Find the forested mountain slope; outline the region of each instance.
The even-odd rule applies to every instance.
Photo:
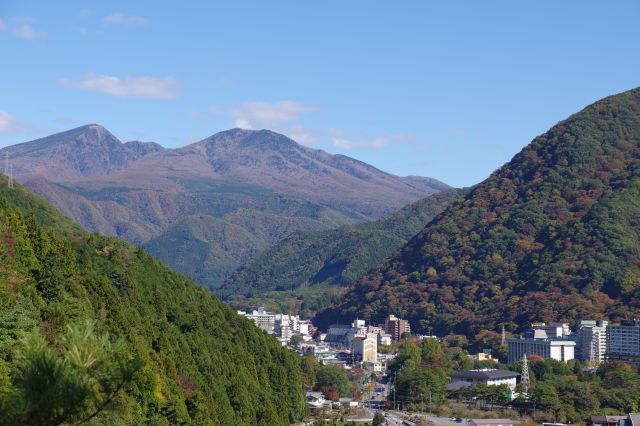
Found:
[[[333,230],[310,232],[296,232],[249,261],[232,276],[224,286],[217,291],[226,302],[243,309],[259,306],[290,312],[302,312],[307,315],[327,306],[342,295],[346,289],[369,269],[393,253],[403,244],[422,229],[424,225],[469,190],[451,189],[427,197],[409,205],[395,213],[377,221],[343,226]]]
[[[359,317],[380,319],[389,312],[409,318],[415,330],[433,329],[438,333],[452,332],[473,335],[484,329],[497,330],[502,323],[512,330],[520,330],[533,321],[574,321],[581,318],[620,318],[638,315],[640,306],[640,88],[600,100],[535,139],[509,162],[472,190],[464,199],[455,203],[403,247],[399,253],[373,269],[348,292],[343,301],[318,316],[318,321],[325,325],[341,319]]]
[[[139,424],[172,425],[179,424],[284,425],[303,416],[306,410],[303,387],[296,355],[281,347],[279,343],[186,278],[166,268],[143,250],[115,238],[86,233],[43,201],[19,186],[12,190],[6,189],[6,179],[0,174],[0,412],[0,424],[56,424],[57,417],[64,416],[64,410],[51,410],[59,416],[40,423],[34,421],[44,412],[33,408],[34,402],[50,406],[75,397],[73,386],[62,386],[62,394],[48,395],[61,384],[55,381],[36,387],[36,397],[23,381],[25,337],[38,331],[56,352],[65,346],[67,328],[93,319],[98,333],[108,333],[112,341],[122,338],[126,355],[138,365],[130,383],[114,393],[115,397],[104,410],[90,420],[90,424]]]

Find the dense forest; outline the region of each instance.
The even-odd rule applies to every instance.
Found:
[[[575,321],[580,318],[608,318],[614,320],[637,315],[640,307],[640,89],[635,89],[597,102],[558,124],[546,133],[536,138],[509,162],[439,216],[395,255],[372,270],[353,287],[341,302],[316,316],[321,325],[357,317],[378,320],[390,312],[412,320],[412,328],[418,331],[432,329],[439,334],[452,332],[473,337],[480,333],[495,332],[504,324],[509,332],[521,330],[533,321]]]
[[[142,250],[115,238],[86,233],[43,201],[21,187],[8,190],[5,177],[0,177],[0,349],[0,424],[20,425],[91,424],[109,425],[132,424],[174,425],[178,424],[283,425],[301,418],[306,414],[302,377],[297,356],[195,284],[165,267]]]
[[[448,206],[469,191],[465,189],[449,189],[429,196],[406,206],[400,210],[380,220],[351,225],[346,225],[333,230],[296,232],[249,261],[226,282],[224,286],[216,291],[226,302],[243,309],[259,306],[264,306],[276,310],[311,315],[317,310],[328,306],[342,295],[348,287],[375,265],[391,255]]]

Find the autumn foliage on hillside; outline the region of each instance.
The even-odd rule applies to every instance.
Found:
[[[413,330],[433,329],[438,333],[453,332],[473,336],[484,330],[497,330],[502,323],[510,331],[520,330],[533,321],[576,320],[580,318],[608,318],[614,320],[637,314],[640,304],[640,88],[598,101],[535,139],[509,162],[476,187],[462,200],[449,207],[395,255],[372,270],[353,287],[342,302],[317,316],[322,325],[344,318],[362,317],[380,320],[389,312],[411,319]]]

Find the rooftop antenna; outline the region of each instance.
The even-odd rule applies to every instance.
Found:
[[[530,387],[530,382],[528,364],[526,353],[523,356],[523,362],[521,376],[521,384],[523,385],[524,391],[527,395]]]

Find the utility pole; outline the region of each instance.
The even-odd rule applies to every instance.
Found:
[[[393,408],[397,410],[396,403],[396,392],[395,381],[395,377],[394,375],[393,390]]]

